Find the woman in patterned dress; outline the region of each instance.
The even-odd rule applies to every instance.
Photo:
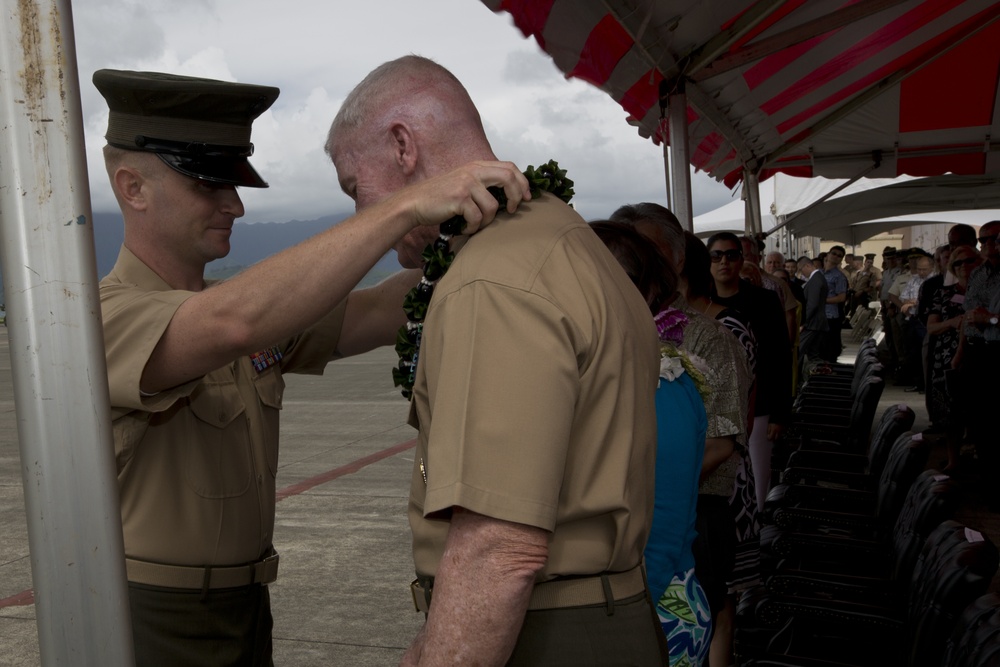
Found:
[[[957,280],[955,284],[937,289],[931,299],[927,320],[927,331],[930,338],[930,384],[928,388],[929,401],[945,426],[947,437],[947,463],[943,471],[948,472],[954,470],[959,464],[962,433],[962,421],[955,413],[960,410],[960,406],[949,393],[946,383],[946,372],[952,368],[952,361],[958,351],[962,322],[965,314],[964,297],[969,277],[974,269],[982,263],[982,256],[972,246],[962,245],[952,249],[950,261],[951,269]]]

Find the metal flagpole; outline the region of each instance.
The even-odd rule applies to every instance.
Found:
[[[0,42],[0,256],[3,268],[16,411],[41,660],[44,667],[94,665],[129,667],[134,664],[103,339],[97,288],[96,265],[70,0],[22,0],[4,3]]]

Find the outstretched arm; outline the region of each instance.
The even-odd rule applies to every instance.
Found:
[[[507,210],[512,212],[522,200],[530,199],[527,181],[513,163],[478,162],[402,190],[324,232],[255,265],[231,279],[196,294],[180,305],[145,366],[140,386],[144,392],[155,392],[174,387],[208,372],[244,354],[249,354],[301,331],[337,305],[397,240],[418,225],[436,225],[459,214],[467,220],[467,234],[492,221],[499,206],[487,187],[502,186],[508,198]]]

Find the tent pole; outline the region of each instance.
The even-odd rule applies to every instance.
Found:
[[[662,144],[664,168],[666,197],[668,209],[673,210],[672,203],[670,157],[670,148],[665,138]]]
[[[748,235],[755,237],[762,232],[759,186],[759,181],[757,175],[748,168],[744,168],[743,188],[744,192],[744,198],[746,209],[746,231]]]
[[[0,31],[0,252],[6,289],[8,330],[40,655],[43,666],[100,665],[128,667],[134,663],[106,368],[97,284],[93,231],[70,0],[32,0],[5,4],[5,19]]]
[[[690,171],[690,157],[687,116],[687,105],[683,79],[679,79],[675,90],[670,92],[668,107],[668,121],[671,146],[670,150],[671,162],[670,180],[671,184],[671,209],[686,230],[693,232],[693,214]]]

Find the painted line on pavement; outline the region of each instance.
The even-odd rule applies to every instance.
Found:
[[[7,598],[0,599],[0,608],[32,605],[35,601],[33,589],[28,589]]]
[[[412,439],[389,448],[374,453],[345,465],[289,486],[276,492],[276,503],[288,497],[300,494],[308,490],[347,474],[352,474],[369,465],[412,448],[416,445],[416,439]]]
[[[367,466],[412,448],[417,444],[415,438],[361,458],[350,463],[284,488],[276,492],[276,502],[292,496],[298,495],[315,487],[348,474],[352,474]],[[33,589],[29,589],[0,600],[0,609],[8,607],[32,605],[35,601]]]

